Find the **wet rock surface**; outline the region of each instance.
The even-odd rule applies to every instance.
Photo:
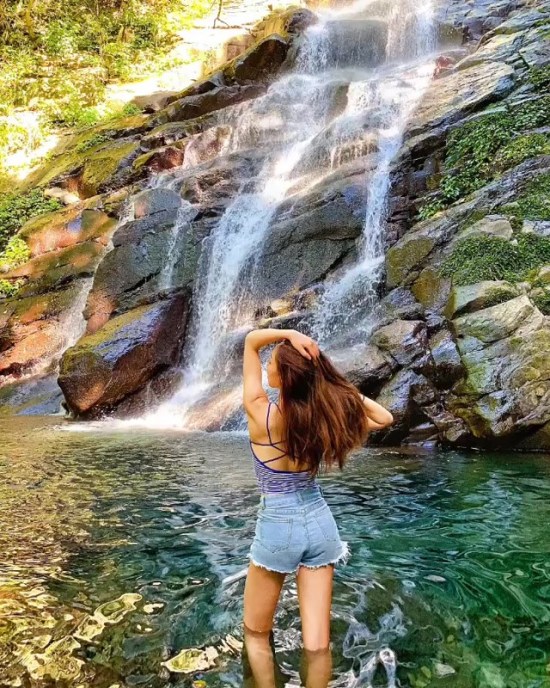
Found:
[[[177,363],[188,310],[188,298],[182,294],[165,301],[131,310],[113,318],[102,328],[93,334],[84,336],[77,344],[65,353],[61,365],[59,383],[70,409],[78,415],[100,415],[114,406],[124,398],[142,389],[154,376]]]

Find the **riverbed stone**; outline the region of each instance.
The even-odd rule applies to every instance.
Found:
[[[185,331],[188,308],[188,298],[183,294],[166,301],[140,307],[111,319],[98,331],[91,335],[86,335],[64,354],[61,364],[59,383],[69,407],[76,415],[100,414],[109,410],[124,398],[138,391],[156,375],[177,363],[182,338]]]

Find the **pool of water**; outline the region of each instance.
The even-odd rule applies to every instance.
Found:
[[[54,419],[0,420],[0,686],[131,687],[189,686],[200,678],[209,686],[241,686],[248,669],[240,653],[242,580],[224,586],[221,581],[245,567],[258,501],[246,437],[238,435],[169,433],[73,425]],[[443,452],[423,454],[397,449],[369,449],[355,455],[344,473],[323,478],[322,486],[353,556],[336,574],[333,609],[333,686],[393,685],[376,653],[387,647],[396,654],[397,686],[457,688],[541,688],[550,686],[550,455]],[[288,578],[276,618],[277,685],[299,685],[300,637],[295,578]],[[208,648],[212,667],[193,674],[172,673],[165,663],[186,648]]]

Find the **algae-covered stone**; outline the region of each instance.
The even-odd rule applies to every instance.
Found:
[[[27,222],[19,232],[19,236],[27,243],[33,257],[50,251],[67,247],[89,240],[96,240],[105,245],[107,244],[116,226],[116,219],[100,210],[77,205],[66,209],[45,215],[40,216]]]
[[[421,264],[424,259],[428,256],[436,244],[435,240],[431,237],[419,231],[404,236],[401,240],[388,249],[386,257],[387,284],[389,288],[394,287],[402,283],[410,272]]]
[[[207,647],[204,649],[195,648],[182,650],[178,655],[167,661],[162,663],[165,666],[172,672],[177,673],[192,673],[200,671],[204,671],[215,665],[215,662],[219,655],[218,651],[213,647]]]
[[[39,186],[46,187],[54,184],[69,185],[72,190],[78,190],[81,196],[92,196],[100,191],[114,188],[117,184],[115,177],[118,172],[125,169],[137,151],[139,143],[134,137],[104,141],[90,148],[80,148],[77,142],[60,155],[44,165],[34,174],[30,177],[27,183],[29,187]]]
[[[86,277],[91,277],[105,252],[105,246],[93,241],[88,241],[61,249],[42,254],[13,270],[5,276],[10,279],[24,278],[25,282],[18,292],[18,296],[25,297],[45,293],[63,287],[72,281]]]
[[[519,287],[503,280],[488,280],[473,284],[461,286],[453,286],[450,293],[444,313],[449,319],[467,313],[471,313],[509,300],[517,297],[520,293]]]
[[[510,335],[533,314],[535,308],[526,295],[522,295],[505,302],[467,315],[456,318],[452,321],[457,336],[466,335],[473,336],[485,343],[496,341]]]
[[[120,141],[101,149],[88,159],[85,164],[79,180],[79,189],[82,195],[86,197],[95,195],[101,191],[106,190],[112,186],[115,175],[118,171],[127,167],[131,161],[134,154],[138,149],[139,144],[135,141]]]
[[[114,318],[95,334],[85,336],[64,354],[61,364],[59,384],[71,409],[78,414],[105,411],[111,408],[127,396],[139,390],[158,373],[176,363],[185,328],[187,312],[187,300],[182,294],[168,301],[141,307]]]
[[[416,299],[426,308],[441,309],[447,300],[451,285],[451,280],[441,276],[439,270],[430,266],[426,266],[420,273],[410,288]]]
[[[500,215],[488,215],[473,224],[458,232],[454,240],[457,241],[468,237],[480,235],[487,235],[496,236],[508,240],[512,238],[513,234],[513,230],[509,219]]]

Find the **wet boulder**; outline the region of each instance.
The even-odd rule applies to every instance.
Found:
[[[168,300],[137,308],[112,319],[96,333],[82,337],[77,344],[65,352],[61,364],[59,382],[69,408],[77,415],[98,415],[111,409],[119,402],[143,388],[152,378],[177,363],[188,314],[188,297],[183,293]]]
[[[219,87],[201,94],[185,96],[175,101],[154,116],[153,122],[156,127],[171,122],[177,122],[195,119],[230,106],[255,98],[263,94],[266,89],[266,85],[259,83],[241,85],[237,84]]]

